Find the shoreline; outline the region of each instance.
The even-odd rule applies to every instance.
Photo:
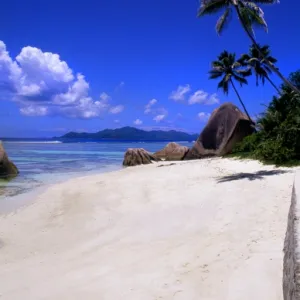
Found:
[[[123,299],[133,300],[172,299],[250,300],[255,299],[282,300],[282,287],[283,247],[295,170],[262,165],[258,161],[214,158],[197,161],[165,162],[72,179],[52,186],[36,197],[34,202],[14,213],[0,217],[0,290],[5,299],[16,300],[21,298],[36,299],[97,299],[101,297],[108,300]]]
[[[131,147],[136,148],[141,146],[141,143],[137,141],[106,143],[108,142],[92,143],[61,143],[57,144],[40,142],[24,142],[20,141],[17,143],[4,143],[5,149],[11,160],[15,162],[20,170],[20,174],[10,182],[4,182],[0,181],[0,212],[17,209],[19,204],[11,205],[21,194],[22,202],[26,203],[26,195],[34,196],[36,188],[40,186],[50,186],[54,183],[66,181],[70,178],[80,177],[85,174],[90,175],[121,169],[125,151]],[[144,147],[150,152],[154,152],[163,148],[166,146],[166,142],[161,142],[143,143]],[[42,190],[40,188],[37,193]]]
[[[97,171],[87,171],[85,175],[81,175],[72,173],[68,173],[74,175],[68,178],[59,179],[53,183],[44,183],[40,186],[34,188],[25,192],[12,196],[2,196],[2,200],[0,198],[0,217],[8,214],[15,213],[35,203],[36,200],[48,190],[56,186],[67,184],[71,181],[76,180],[90,179],[96,176],[126,171],[126,169],[132,169],[145,168],[153,166],[160,167],[176,165],[187,163],[191,163],[193,162],[188,160],[186,161],[164,161],[154,162],[148,165],[140,165],[132,167],[117,166],[117,164],[109,170],[101,172]],[[5,202],[6,199],[9,202],[16,202],[6,204],[7,208],[6,209],[1,201]],[[210,160],[219,158],[207,158]],[[206,158],[202,160],[207,160]]]
[[[115,166],[110,166],[107,170],[103,171],[95,171],[97,170],[89,171],[85,171],[85,176],[78,173],[73,172],[67,173],[55,173],[54,176],[56,175],[55,182],[51,183],[47,182],[43,182],[38,186],[22,192],[16,195],[11,196],[7,195],[0,195],[0,216],[15,212],[23,208],[28,206],[34,202],[37,197],[50,188],[56,185],[65,183],[71,180],[83,177],[95,176],[108,173],[121,171],[123,167],[122,166],[114,165]],[[46,174],[49,178],[54,175],[50,174]],[[66,176],[70,174],[72,176]]]

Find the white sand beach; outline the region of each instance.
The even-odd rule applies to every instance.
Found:
[[[294,170],[264,166],[255,161],[241,161],[230,159],[207,159],[198,161],[179,162],[174,164],[163,163],[131,168],[116,172],[73,179],[51,187],[40,195],[28,206],[8,215],[0,215],[0,298],[6,300],[35,299],[60,300],[89,299],[114,300],[154,300],[158,299],[193,300],[260,300],[282,300],[282,281],[283,247],[294,176]]]

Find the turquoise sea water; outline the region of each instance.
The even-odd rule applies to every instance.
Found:
[[[17,166],[20,172],[19,176],[9,181],[0,180],[0,200],[7,199],[13,196],[34,190],[36,188],[63,181],[72,177],[88,175],[89,174],[106,172],[121,169],[125,151],[129,148],[144,148],[150,152],[154,152],[163,148],[169,142],[88,142],[64,143],[57,141],[3,141],[4,147],[9,157]],[[179,144],[190,146],[190,142],[179,142]]]

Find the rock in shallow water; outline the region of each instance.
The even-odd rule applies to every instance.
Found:
[[[159,161],[161,160],[155,157],[144,149],[140,148],[136,148],[136,149],[131,148],[127,150],[124,156],[123,165],[126,166],[133,166],[146,164],[150,164],[154,161]]]
[[[8,178],[17,176],[19,172],[17,168],[14,163],[9,160],[7,155],[1,142],[0,143],[0,178]]]
[[[160,159],[164,159],[168,161],[178,161],[183,159],[188,151],[189,151],[189,148],[178,144],[173,142],[170,142],[166,147],[159,151],[153,154],[156,157]]]

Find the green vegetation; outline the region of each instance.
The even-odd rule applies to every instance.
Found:
[[[211,79],[222,78],[217,87],[220,87],[226,95],[229,91],[229,86],[233,88],[249,119],[251,119],[247,110],[236,88],[234,82],[238,82],[241,86],[248,83],[246,77],[254,74],[256,78],[256,85],[263,84],[267,81],[275,88],[277,94],[273,98],[263,114],[258,119],[256,125],[256,132],[250,136],[246,137],[240,144],[236,145],[232,155],[242,157],[255,158],[267,163],[274,163],[278,165],[291,165],[300,164],[300,70],[291,74],[288,79],[284,77],[276,66],[277,59],[271,56],[270,48],[268,45],[260,46],[256,40],[253,28],[254,26],[263,28],[267,31],[268,27],[264,17],[264,11],[258,6],[261,4],[274,4],[280,2],[277,0],[200,0],[201,4],[198,13],[198,17],[202,17],[208,15],[223,12],[216,24],[216,31],[220,35],[226,27],[230,20],[233,13],[236,13],[239,21],[250,40],[251,44],[248,54],[243,54],[237,61],[235,54],[224,51],[220,54],[217,61],[212,62],[212,68],[209,73]],[[279,88],[274,83],[269,76],[273,73],[276,74],[283,82]]]
[[[281,94],[278,96],[274,96],[266,110],[257,121],[258,132],[245,138],[241,143],[236,146],[233,152],[233,155],[258,159],[265,162],[274,163],[278,165],[292,165],[300,163],[300,96],[293,91],[289,86],[283,85],[281,87]],[[291,74],[289,80],[298,88],[300,88],[300,70]]]
[[[241,85],[248,84],[246,77],[252,75],[252,70],[256,78],[256,86],[260,81],[263,85],[266,79],[280,95],[281,93],[277,86],[273,82],[270,77],[272,71],[266,63],[266,59],[274,64],[278,60],[270,55],[270,48],[267,44],[262,47],[259,44],[260,53],[254,46],[250,46],[249,50],[249,54],[244,54],[236,61],[236,54],[224,51],[219,55],[217,60],[212,62],[212,69],[209,71],[210,77],[208,78],[213,79],[222,78],[217,87],[221,89],[228,96],[230,84],[232,86],[248,118],[252,121],[244,103],[241,98],[234,83],[235,81]],[[264,53],[264,58],[259,54]]]

